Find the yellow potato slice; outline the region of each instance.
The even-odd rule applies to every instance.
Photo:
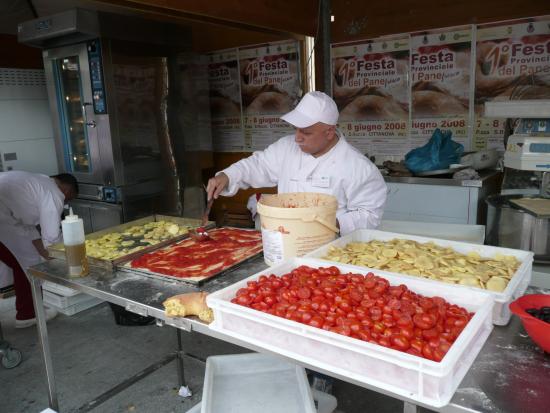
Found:
[[[422,269],[433,269],[434,267],[434,262],[426,256],[424,255],[417,257],[417,258],[414,263],[415,267]]]
[[[508,283],[508,282],[505,278],[495,276],[490,279],[490,280],[486,282],[486,288],[489,290],[493,291],[500,292],[504,291]]]
[[[462,285],[464,285],[476,287],[480,288],[480,284],[479,282],[476,278],[470,277],[466,277],[468,278],[462,278],[458,283]]]
[[[179,226],[176,224],[171,224],[171,225],[167,227],[167,232],[173,236],[177,234],[178,234],[179,230]]]
[[[397,256],[398,255],[398,251],[395,249],[383,249],[382,251],[382,255],[385,257],[389,258],[393,258]]]

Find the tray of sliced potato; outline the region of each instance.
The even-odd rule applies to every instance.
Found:
[[[505,325],[509,322],[511,315],[508,304],[524,293],[531,279],[533,252],[425,237],[372,230],[358,230],[334,241],[306,255],[307,256],[345,264],[387,271],[409,277],[419,277],[435,282],[454,284],[461,288],[470,288],[483,289],[493,295],[495,302],[493,317],[493,323],[497,325]]]
[[[90,264],[114,270],[118,263],[133,259],[143,254],[188,237],[189,230],[202,226],[201,220],[197,219],[156,214],[115,226],[86,235],[86,254]],[[51,257],[65,259],[64,243],[58,243],[47,247]],[[208,221],[204,228],[210,229],[215,227],[215,222]]]

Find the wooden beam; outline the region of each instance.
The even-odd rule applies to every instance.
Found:
[[[468,24],[477,24],[550,14],[550,0],[464,0],[460,1],[452,0],[431,0],[419,1],[415,0],[383,1],[378,0],[367,3],[357,0],[343,1],[332,1],[332,12],[335,16],[335,21],[332,26],[332,42],[340,42],[372,38],[384,35],[403,33]]]
[[[266,29],[277,32],[282,32],[305,35],[314,35],[317,6],[317,0],[208,0],[204,1],[188,0],[94,0],[98,2],[152,13],[157,13],[194,20],[227,25],[236,25],[240,28],[251,30]]]

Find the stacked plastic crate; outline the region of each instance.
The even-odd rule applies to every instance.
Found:
[[[64,315],[71,316],[85,310],[93,307],[103,302],[103,301],[95,297],[85,294],[73,289],[49,282],[45,282],[43,285],[43,296],[44,304],[51,308],[53,308]]]

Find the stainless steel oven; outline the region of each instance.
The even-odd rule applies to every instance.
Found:
[[[180,124],[182,101],[196,102],[194,95],[198,91],[183,87],[179,77],[188,76],[177,69],[186,66],[180,64],[190,53],[191,38],[189,29],[164,23],[77,9],[23,23],[19,27],[19,41],[42,48],[59,168],[74,175],[79,182],[80,190],[79,200],[75,202],[87,222],[87,230],[98,230],[107,223],[118,224],[116,217],[122,222],[153,213],[182,213],[184,184],[200,186],[200,182],[190,182],[191,174],[186,173],[185,161],[190,156],[174,149],[185,147],[185,128]],[[97,218],[104,213],[105,219]]]

